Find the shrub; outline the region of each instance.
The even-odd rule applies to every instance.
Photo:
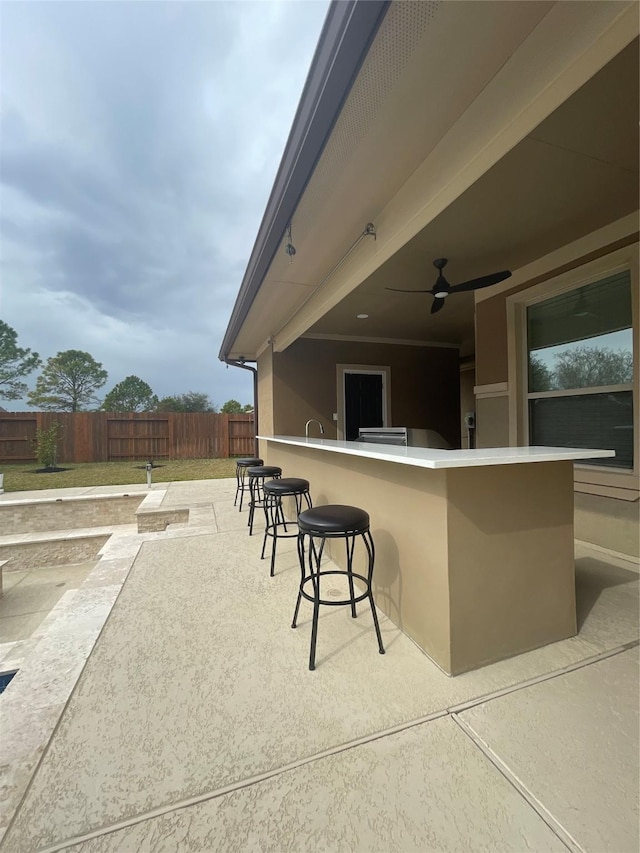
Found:
[[[35,441],[34,440],[37,461],[45,468],[56,468],[57,446],[63,426],[59,422],[55,421],[46,429],[37,429]]]

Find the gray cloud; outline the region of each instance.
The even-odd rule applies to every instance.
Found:
[[[192,390],[206,391],[218,404],[232,396],[248,402],[252,390],[247,374],[218,365],[217,351],[268,196],[327,7],[327,2],[43,3],[3,5],[1,88],[2,101],[0,162],[3,284],[1,316],[19,332],[19,344],[37,349],[45,358],[67,348],[86,349],[109,370],[108,388],[132,372],[140,375],[161,395]]]

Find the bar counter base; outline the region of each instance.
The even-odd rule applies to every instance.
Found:
[[[333,503],[359,506],[369,513],[377,553],[373,586],[376,605],[449,675],[456,675],[576,635],[573,523],[573,462],[561,461],[459,468],[429,469],[261,440],[261,454],[267,464],[282,467],[284,476],[308,478],[314,505]],[[343,568],[345,559],[341,549],[335,546],[330,557]]]

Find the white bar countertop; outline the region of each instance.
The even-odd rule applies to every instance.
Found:
[[[524,463],[581,460],[592,458],[610,458],[615,456],[615,451],[610,450],[535,446],[447,450],[417,447],[407,447],[339,440],[279,435],[274,436],[257,436],[262,440],[288,445],[313,449],[426,468],[437,469]]]

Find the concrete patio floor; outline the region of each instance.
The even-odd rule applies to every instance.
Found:
[[[233,508],[234,482],[226,480],[153,485],[166,491],[161,507],[190,507],[189,524],[171,525],[165,533],[113,536],[100,563],[75,595],[100,594],[101,631],[85,643],[91,652],[70,697],[55,710],[59,721],[44,751],[22,769],[31,780],[0,847],[12,853],[62,850],[102,853],[121,851],[459,851],[576,850],[619,853],[638,851],[638,566],[580,547],[577,552],[579,636],[455,678],[448,678],[387,618],[380,619],[387,654],[378,655],[370,614],[364,609],[354,621],[344,607],[321,613],[316,672],[307,671],[311,608],[304,610],[297,631],[290,628],[298,575],[294,543],[283,546],[273,579],[260,555],[261,535],[247,536],[246,515]],[[31,678],[46,657],[45,636],[0,700],[0,712],[16,743],[24,737]]]

